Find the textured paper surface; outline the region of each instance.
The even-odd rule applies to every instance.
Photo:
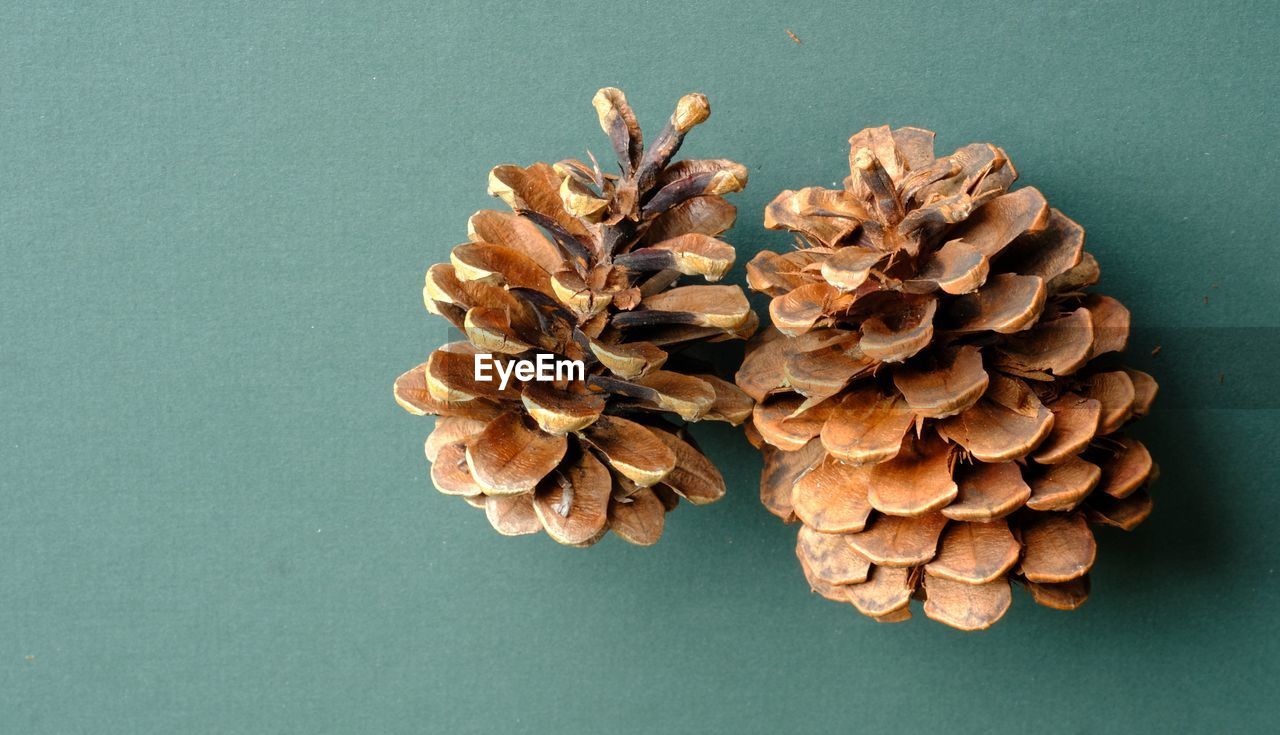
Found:
[[[1277,725],[1277,428],[1277,188],[1275,6],[1258,3],[634,3],[627,6],[401,2],[98,4],[37,1],[0,9],[0,408],[5,428],[0,446],[0,730],[25,733],[322,732],[1137,732],[1265,730]],[[795,534],[756,503],[758,459],[738,433],[716,426],[698,433],[731,485],[723,503],[674,512],[662,543],[644,551],[610,540],[584,553],[541,538],[500,539],[475,509],[431,491],[421,445],[430,425],[393,405],[390,383],[446,335],[420,304],[421,273],[465,237],[466,216],[484,206],[490,165],[608,152],[588,100],[600,85],[623,86],[652,136],[682,92],[708,93],[714,115],[688,139],[687,155],[732,157],[752,167],[734,240],[744,263],[759,247],[786,248],[788,236],[762,230],[761,207],[781,188],[834,183],[846,174],[846,137],[867,124],[915,124],[940,131],[940,149],[988,139],[1005,147],[1029,184],[1086,227],[1108,291],[1134,310],[1133,363],[1162,380],[1161,408],[1137,430],[1164,467],[1152,520],[1136,533],[1102,532],[1092,600],[1072,615],[1037,608],[1020,592],[1007,619],[985,635],[964,635],[925,620],[885,627],[809,594],[792,552]]]

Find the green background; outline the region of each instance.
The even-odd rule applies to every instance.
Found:
[[[302,3],[96,4],[38,1],[0,9],[0,591],[0,731],[20,733],[329,732],[493,732],[1234,731],[1276,728],[1278,560],[1277,359],[1277,11],[1272,2],[1178,3],[692,3]],[[922,618],[886,627],[809,594],[792,553],[794,535],[756,502],[758,458],[738,433],[717,424],[699,432],[731,486],[721,504],[674,512],[659,546],[639,550],[612,538],[588,551],[561,548],[545,537],[498,538],[476,510],[432,491],[420,447],[430,425],[393,405],[390,383],[446,335],[419,302],[423,270],[464,239],[467,215],[489,205],[485,175],[493,164],[608,153],[588,100],[601,85],[624,87],[652,136],[682,92],[707,92],[715,113],[690,138],[684,154],[735,158],[753,170],[732,238],[744,263],[759,247],[785,248],[788,237],[761,228],[761,208],[781,188],[833,183],[845,175],[846,137],[864,125],[913,124],[938,130],[940,151],[987,139],[1007,148],[1023,178],[1087,228],[1106,291],[1128,303],[1138,327],[1130,358],[1163,382],[1160,406],[1138,429],[1163,466],[1155,516],[1135,533],[1101,532],[1093,600],[1072,615],[1039,608],[1019,592],[1009,616],[988,633],[964,635]]]

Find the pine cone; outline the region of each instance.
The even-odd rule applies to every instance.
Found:
[[[544,530],[559,543],[588,547],[611,529],[629,542],[648,546],[661,536],[665,516],[682,497],[697,505],[713,502],[726,492],[721,475],[686,434],[682,424],[710,418],[738,424],[750,416],[751,400],[731,383],[711,375],[706,365],[671,351],[701,342],[750,337],[759,323],[739,286],[676,285],[683,274],[718,281],[733,264],[735,249],[716,237],[731,227],[737,211],[720,195],[741,190],[748,180],[745,167],[728,160],[671,161],[687,132],[710,115],[703,95],[685,95],[655,142],[646,150],[634,115],[621,90],[601,89],[592,101],[619,160],[621,176],[603,174],[595,160],[497,166],[489,175],[489,191],[514,211],[478,211],[469,221],[470,242],[453,248],[449,264],[434,264],[427,273],[424,295],[428,311],[446,317],[467,339],[446,345],[395,381],[394,397],[408,412],[441,416],[425,445],[435,487],[485,510],[489,522],[503,535],[522,535]],[[515,366],[538,359],[582,361],[580,376],[569,369],[534,379]],[[476,378],[476,366],[480,354],[492,356],[491,381]],[[504,369],[511,379],[505,387],[495,376]]]
[[[1007,192],[1018,175],[1002,150],[986,143],[969,145],[944,158],[934,158],[932,131],[882,127],[865,130],[851,137],[851,174],[840,191],[812,188],[782,192],[766,209],[765,226],[797,233],[800,248],[782,255],[763,251],[747,266],[750,286],[770,296],[772,325],[753,340],[736,382],[757,401],[748,435],[765,455],[761,497],[771,512],[801,524],[796,553],[813,590],[884,622],[910,618],[909,598],[923,599],[925,615],[959,629],[985,629],[1003,616],[1011,602],[1010,579],[1025,585],[1037,603],[1060,609],[1075,609],[1087,596],[1096,543],[1086,521],[1132,529],[1152,512],[1146,487],[1157,471],[1144,445],[1115,433],[1128,420],[1146,414],[1158,388],[1150,375],[1107,366],[1103,355],[1125,348],[1130,313],[1115,299],[1082,291],[1099,279],[1098,263],[1084,250],[1084,231],[1030,187]]]

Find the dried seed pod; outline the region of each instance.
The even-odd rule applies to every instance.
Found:
[[[1123,350],[1129,332],[1130,313],[1115,299],[1083,291],[1098,280],[1098,264],[1084,249],[1084,229],[1048,204],[1034,187],[1008,191],[1017,174],[1002,149],[979,143],[938,158],[929,130],[881,127],[862,131],[850,139],[850,174],[841,189],[808,188],[781,192],[765,210],[765,227],[794,232],[803,247],[785,253],[761,252],[747,265],[749,285],[769,297],[772,325],[754,338],[736,380],[758,403],[748,431],[765,456],[761,496],[770,512],[801,524],[798,555],[810,584],[828,599],[850,603],[879,622],[908,619],[908,597],[923,599],[925,616],[967,631],[988,627],[1010,606],[1010,581],[1026,586],[1036,602],[1064,610],[1084,603],[1096,547],[1085,521],[1131,529],[1147,517],[1153,507],[1146,489],[1158,471],[1142,443],[1114,435],[1125,423],[1148,412],[1158,387],[1145,372],[1100,367],[1102,355]]]
[[[611,530],[629,542],[645,545],[658,541],[666,514],[684,498],[696,505],[715,501],[725,494],[724,478],[681,427],[704,418],[739,424],[751,416],[753,401],[746,392],[678,353],[695,342],[750,337],[759,323],[739,286],[683,284],[683,276],[716,282],[733,266],[735,248],[717,237],[732,225],[736,211],[722,196],[743,189],[748,179],[745,166],[724,159],[672,161],[686,134],[710,114],[706,98],[696,94],[683,97],[663,130],[647,149],[635,116],[621,91],[606,87],[592,101],[618,161],[621,175],[604,175],[594,160],[497,166],[489,175],[489,191],[514,211],[478,211],[468,222],[469,241],[452,249],[448,263],[431,266],[423,292],[428,311],[447,317],[468,340],[446,345],[395,381],[395,398],[408,412],[440,416],[425,448],[436,487],[481,509],[499,534],[518,535],[544,530],[562,545],[590,546]],[[582,361],[581,374],[567,373],[548,381],[517,372],[517,365],[541,358]],[[476,367],[482,354],[509,377],[504,381],[477,378]]]

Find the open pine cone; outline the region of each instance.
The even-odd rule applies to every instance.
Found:
[[[1152,512],[1146,487],[1157,471],[1144,445],[1115,433],[1130,419],[1146,414],[1158,388],[1150,375],[1106,366],[1100,356],[1125,348],[1130,313],[1113,298],[1083,292],[1100,276],[1097,263],[1084,249],[1084,231],[1030,187],[1007,192],[1018,175],[1002,150],[988,144],[971,144],[944,158],[934,158],[932,131],[883,127],[863,130],[851,138],[851,174],[840,191],[814,188],[782,192],[766,209],[765,226],[797,233],[800,248],[784,254],[763,251],[747,266],[750,287],[771,296],[772,327],[754,339],[736,382],[757,401],[749,435],[765,455],[761,492],[764,505],[785,520],[801,522],[796,553],[813,590],[884,622],[910,618],[909,599],[923,599],[925,615],[960,629],[982,629],[1001,618],[1011,603],[1010,580],[1025,584],[1036,603],[1071,610],[1085,601],[1096,548],[1087,521],[1132,529]]]
[[[738,285],[677,285],[682,274],[718,281],[733,264],[735,249],[715,237],[732,227],[737,212],[721,195],[743,189],[747,169],[729,160],[672,160],[686,133],[710,115],[705,96],[685,95],[657,139],[646,150],[634,114],[619,89],[600,89],[593,102],[618,158],[622,176],[603,174],[595,160],[498,166],[489,175],[489,191],[514,211],[478,211],[469,221],[470,242],[453,248],[449,264],[434,264],[427,273],[424,294],[427,309],[448,319],[467,339],[438,348],[425,363],[401,375],[393,387],[396,400],[411,413],[440,416],[425,446],[436,488],[484,510],[494,529],[509,536],[545,531],[559,543],[588,547],[611,529],[632,544],[653,544],[662,532],[665,516],[682,497],[697,505],[715,501],[726,492],[722,476],[685,433],[683,423],[712,418],[738,424],[751,415],[751,400],[731,383],[709,374],[706,366],[671,352],[697,342],[750,337],[759,323]],[[477,354],[489,354],[502,365],[543,356],[583,362],[581,377],[566,369],[549,381],[511,379],[509,385],[476,379]]]

